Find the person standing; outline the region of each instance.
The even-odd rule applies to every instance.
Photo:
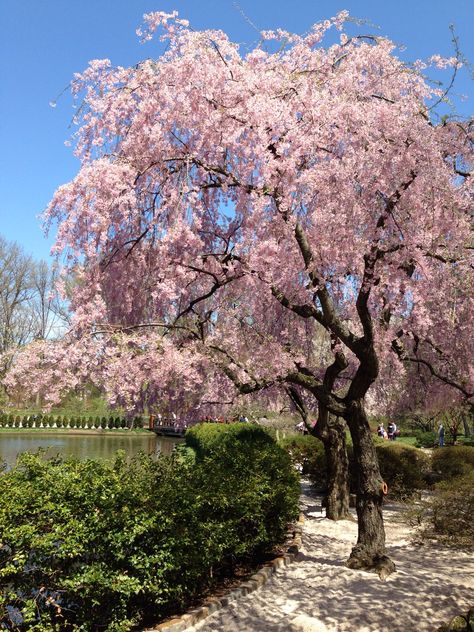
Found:
[[[445,435],[444,427],[442,423],[441,422],[438,429],[439,447],[444,447],[444,433]]]
[[[391,421],[389,424],[387,429],[388,433],[388,439],[392,441],[394,440],[395,436],[396,427],[394,423]]]

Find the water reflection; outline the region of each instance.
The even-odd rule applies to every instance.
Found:
[[[65,456],[72,455],[81,459],[90,458],[104,459],[113,458],[117,450],[124,450],[126,454],[132,456],[140,451],[151,455],[170,454],[179,439],[164,437],[157,437],[154,433],[132,434],[116,435],[118,434],[109,435],[105,432],[99,432],[92,434],[80,434],[47,432],[43,433],[23,431],[21,432],[0,432],[0,463],[6,463],[8,467],[12,467],[18,455],[23,452],[35,452],[40,448],[45,449],[47,456],[61,455]]]

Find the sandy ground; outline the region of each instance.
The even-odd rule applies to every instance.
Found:
[[[189,629],[196,632],[416,632],[431,631],[457,614],[474,606],[474,560],[472,554],[438,547],[431,544],[417,545],[411,543],[411,531],[401,520],[401,506],[388,505],[384,513],[389,554],[397,564],[397,572],[383,582],[374,574],[347,569],[344,564],[357,537],[357,523],[348,520],[335,523],[324,518],[318,498],[311,495],[309,485],[303,484],[302,509],[305,516],[303,531],[303,546],[296,562],[282,569],[261,589],[238,600]]]

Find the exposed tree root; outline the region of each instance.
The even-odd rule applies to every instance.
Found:
[[[379,576],[381,580],[385,580],[390,574],[396,571],[395,563],[386,555],[375,555],[363,548],[359,548],[355,547],[352,552],[346,564],[349,568],[371,572],[376,572]]]

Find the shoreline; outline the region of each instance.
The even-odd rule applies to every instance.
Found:
[[[122,436],[126,433],[137,436],[138,435],[154,434],[153,432],[145,428],[130,429],[126,428],[120,429],[105,429],[101,428],[97,429],[54,428],[9,428],[0,427],[0,435],[36,434],[61,435],[95,436],[99,435],[116,436]]]

